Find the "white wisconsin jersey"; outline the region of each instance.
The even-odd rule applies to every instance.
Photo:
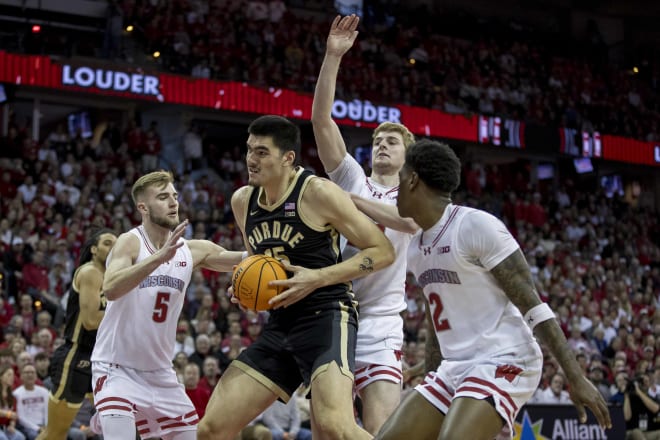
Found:
[[[385,228],[384,233],[392,244],[396,253],[396,259],[393,264],[375,273],[353,281],[353,289],[358,299],[361,315],[370,316],[398,313],[406,308],[405,300],[406,252],[411,239],[411,234],[401,232]],[[346,191],[368,199],[395,206],[399,188],[383,186],[367,177],[363,169],[351,155],[346,154],[340,165],[334,170],[328,174],[332,181]],[[346,239],[342,236],[341,246],[344,260],[353,256],[358,250],[346,242]]]
[[[105,362],[143,371],[171,368],[174,351],[177,322],[183,306],[186,289],[191,279],[193,264],[192,254],[187,244],[183,244],[170,261],[159,266],[135,288],[117,300],[108,302],[104,317],[99,327],[96,341],[91,360],[95,362]],[[140,239],[140,250],[135,263],[142,261],[156,251],[143,228],[140,226],[129,231]]]
[[[501,220],[483,211],[450,204],[439,221],[430,230],[417,232],[412,239],[408,252],[408,268],[415,276],[429,303],[431,316],[443,357],[448,360],[464,360],[487,357],[497,353],[515,352],[514,347],[524,344],[535,343],[531,330],[525,323],[519,310],[507,297],[489,271],[520,248]]]

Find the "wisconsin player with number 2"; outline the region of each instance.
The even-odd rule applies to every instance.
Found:
[[[560,364],[570,383],[571,397],[576,406],[581,421],[586,421],[585,405],[591,409],[602,427],[611,427],[607,405],[596,388],[585,378],[551,310],[538,296],[526,260],[517,243],[502,222],[486,212],[452,204],[450,196],[459,185],[461,164],[449,145],[422,139],[411,145],[406,152],[405,163],[399,174],[398,214],[393,207],[366,200],[356,200],[357,206],[378,221],[393,227],[404,218],[411,218],[422,228],[413,237],[408,250],[408,269],[414,274],[428,301],[427,318],[434,337],[427,339],[426,378],[396,410],[377,435],[376,439],[492,439],[499,435],[511,437],[516,413],[532,395],[540,380],[542,368],[542,353],[533,333],[548,347]]]
[[[123,440],[135,438],[136,427],[142,438],[162,438],[166,440],[196,440],[197,414],[182,385],[178,383],[172,364],[177,323],[183,305],[185,293],[195,267],[219,271],[229,271],[242,260],[242,252],[230,252],[208,240],[184,240],[182,236],[188,221],[179,223],[178,194],[174,187],[171,172],[157,171],[140,177],[132,187],[133,201],[142,218],[141,225],[119,236],[108,260],[102,288],[108,301],[105,316],[100,325],[92,358],[94,399],[97,412],[94,425],[98,428],[99,422],[105,440]]]

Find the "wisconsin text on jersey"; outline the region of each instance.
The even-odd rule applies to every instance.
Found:
[[[459,277],[457,272],[441,269],[430,269],[425,271],[419,276],[418,281],[422,288],[429,284],[436,283],[457,284],[461,284]]]
[[[291,248],[294,248],[305,236],[301,233],[295,231],[294,227],[288,224],[283,225],[278,221],[269,222],[266,221],[262,222],[249,233],[248,241],[253,249],[264,240],[272,239],[281,240],[288,243]]]
[[[178,278],[173,277],[166,275],[155,275],[153,276],[149,276],[140,283],[139,288],[146,288],[160,286],[164,286],[176,289],[180,292],[182,292],[185,286],[185,282]]]

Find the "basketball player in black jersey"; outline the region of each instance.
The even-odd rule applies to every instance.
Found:
[[[105,308],[105,299],[100,292],[105,271],[106,259],[117,238],[110,229],[99,229],[88,239],[81,250],[79,267],[75,270],[69,292],[66,315],[65,343],[56,350],[51,360],[50,373],[53,383],[48,406],[48,424],[37,438],[39,440],[66,440],[68,431],[87,394],[92,392],[91,384],[92,380],[90,358],[95,342],[97,329],[103,317]]]
[[[270,301],[274,308],[261,336],[228,367],[215,389],[205,415],[198,427],[198,440],[233,440],[239,431],[277,399],[287,402],[301,383],[311,387],[312,434],[319,439],[370,439],[370,435],[356,424],[353,413],[352,397],[354,353],[357,324],[357,312],[350,281],[387,266],[395,259],[392,246],[375,224],[357,210],[346,193],[329,180],[320,178],[296,166],[300,153],[300,132],[297,126],[280,116],[262,116],[248,127],[247,154],[249,185],[236,191],[232,198],[232,208],[249,253],[270,255],[282,260],[292,277],[284,281],[273,281],[289,288]],[[361,250],[348,260],[342,262],[339,246],[339,233],[344,235]]]

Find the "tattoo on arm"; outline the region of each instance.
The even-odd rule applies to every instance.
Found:
[[[490,271],[513,304],[517,306],[523,314],[533,307],[542,302],[536,291],[529,267],[521,251],[517,250]],[[540,323],[534,329],[536,335],[542,343],[546,345],[564,371],[570,381],[580,373],[579,367],[562,331],[555,319],[551,319]]]
[[[373,261],[370,257],[364,257],[363,259],[363,263],[361,263],[359,267],[361,271],[367,272],[369,273],[373,272],[374,268]]]
[[[529,267],[521,251],[517,250],[490,271],[511,302],[518,307],[524,315],[531,308],[541,303],[540,299],[536,291]]]

